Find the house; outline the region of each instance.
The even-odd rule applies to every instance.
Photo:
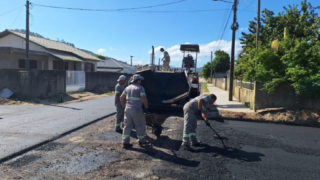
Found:
[[[120,73],[133,74],[135,73],[137,69],[135,67],[131,66],[124,62],[116,60],[116,59],[111,58],[107,58],[104,62],[98,62],[97,65],[97,71],[102,72],[109,72]]]
[[[91,71],[95,72],[97,68],[97,63],[101,60],[94,56],[90,54],[68,45],[64,43],[33,36],[29,36],[29,65],[30,69],[47,70],[64,70],[87,71]],[[26,66],[25,54],[26,40],[26,35],[21,33],[9,30],[6,30],[0,33],[0,69],[24,69]]]

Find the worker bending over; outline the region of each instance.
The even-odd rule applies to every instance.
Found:
[[[115,87],[115,99],[116,113],[116,129],[115,131],[122,134],[122,131],[121,126],[123,122],[124,118],[124,110],[120,102],[120,97],[124,89],[125,79],[126,81],[126,76],[122,75],[118,78],[117,82],[118,82],[116,86]]]
[[[201,95],[191,100],[186,104],[185,104],[183,108],[184,114],[184,124],[183,137],[182,148],[186,149],[187,150],[191,150],[190,143],[190,139],[191,141],[191,145],[194,146],[199,146],[201,142],[198,141],[196,137],[197,119],[197,114],[202,116],[202,117],[205,121],[207,125],[210,125],[207,119],[207,110],[209,106],[210,105],[211,105],[215,102],[217,98],[214,94],[209,94],[211,95]]]
[[[167,51],[164,50],[164,48],[161,48],[160,51],[163,52],[163,59],[162,57],[163,65],[163,70],[167,71],[170,70],[170,65],[169,67],[170,61],[170,57]]]
[[[125,109],[124,112],[125,113],[124,118],[124,127],[122,139],[123,144],[123,148],[128,148],[132,147],[132,144],[130,144],[130,134],[133,127],[135,127],[140,146],[144,146],[149,145],[145,138],[146,122],[142,107],[142,103],[143,103],[147,113],[149,112],[148,109],[148,103],[147,98],[145,93],[145,89],[141,86],[141,81],[145,79],[141,76],[142,75],[137,74],[132,77],[132,78],[130,82],[131,83],[123,92],[120,98],[122,107],[126,108]]]

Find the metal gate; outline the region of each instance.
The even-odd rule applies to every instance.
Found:
[[[85,71],[72,71],[68,70],[67,72],[66,70],[66,91],[67,93],[72,92],[80,92],[85,90]]]

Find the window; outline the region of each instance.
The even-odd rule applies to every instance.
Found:
[[[85,63],[85,71],[90,72],[94,72],[94,64],[90,63]]]
[[[64,64],[64,70],[69,70],[68,65],[68,61],[65,61]]]
[[[53,63],[53,70],[63,70],[63,68],[62,65],[63,67],[63,62],[60,60],[54,60]]]
[[[26,60],[24,59],[19,59],[18,65],[19,67],[19,69],[26,69]],[[35,60],[29,60],[29,69],[37,69],[37,61]]]

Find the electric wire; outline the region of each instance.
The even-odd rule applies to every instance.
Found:
[[[140,9],[145,9],[157,7],[166,6],[174,4],[181,3],[186,1],[188,0],[179,0],[181,1],[176,1],[174,2],[161,4],[148,6],[140,7],[127,8],[113,9],[92,9],[80,8],[64,7],[55,6],[47,5],[38,4],[32,3],[34,6],[38,6],[50,8],[63,9],[74,10],[91,11],[124,11]]]
[[[16,8],[6,12],[2,14],[0,14],[0,16],[7,14],[18,9],[22,7],[24,7],[24,5],[22,6],[20,6]]]
[[[247,8],[252,5],[255,1],[256,0],[254,0],[249,4],[247,5],[249,6],[247,6],[242,10],[240,10],[239,14],[244,11],[249,11],[245,9],[247,9]],[[253,12],[255,12],[254,10]]]
[[[23,5],[20,10],[15,19],[11,25],[11,29],[12,27],[16,21],[21,12],[21,11],[23,7]]]

